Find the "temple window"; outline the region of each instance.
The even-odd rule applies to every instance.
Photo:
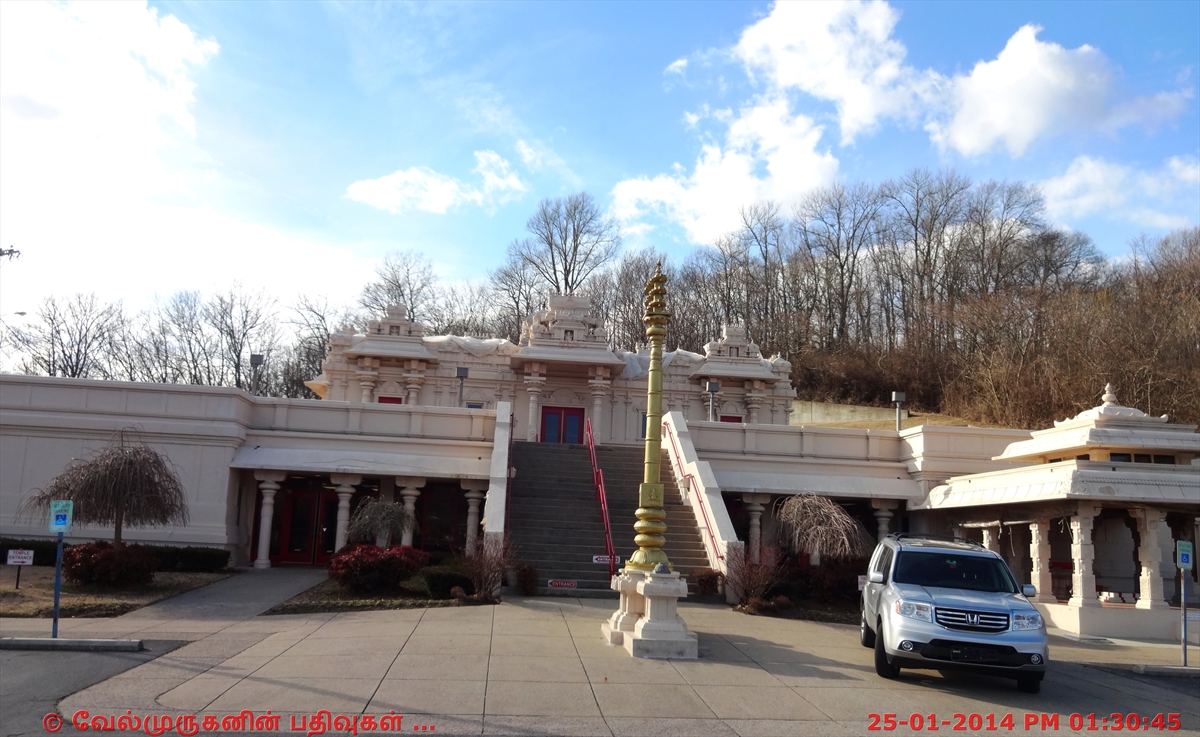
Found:
[[[564,330],[564,341],[575,341],[574,334],[574,330]]]
[[[1134,462],[1139,463],[1152,463],[1152,456],[1149,454],[1134,454]]]
[[[1132,457],[1130,453],[1110,453],[1110,462],[1132,462]]]
[[[403,397],[395,396],[379,396],[377,399],[378,403],[389,404],[403,404],[404,400]]]
[[[1157,464],[1174,465],[1176,462],[1175,456],[1171,455],[1153,455],[1153,463]]]
[[[730,353],[730,357],[740,357],[739,352],[740,348],[732,347],[729,349]]]
[[[484,409],[484,403],[480,402],[467,402],[465,406],[469,409]]]
[[[1077,461],[1090,461],[1090,454],[1083,454],[1081,455],[1077,455],[1075,459]]]

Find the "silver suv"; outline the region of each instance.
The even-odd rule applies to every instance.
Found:
[[[901,668],[963,670],[1016,679],[1020,691],[1038,693],[1049,658],[1044,620],[1028,599],[1037,593],[1032,585],[1019,586],[1003,558],[970,540],[901,533],[889,535],[874,551],[862,597],[861,645],[874,649],[876,673],[883,678],[896,678]]]

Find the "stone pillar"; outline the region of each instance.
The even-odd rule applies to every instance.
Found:
[[[761,563],[761,516],[770,500],[770,494],[748,493],[742,495],[749,517],[749,528],[747,546],[747,553],[750,557],[752,563],[757,564]]]
[[[593,400],[593,404],[591,416],[591,421],[594,439],[598,444],[602,436],[602,425],[603,401],[610,383],[608,379],[610,374],[608,367],[594,367],[589,369],[590,378],[588,382]]]
[[[361,388],[361,402],[365,404],[374,402],[374,393],[375,379],[377,375],[372,372],[359,372],[357,375]]]
[[[999,539],[1002,532],[1002,528],[987,527],[982,529],[983,535],[983,544],[986,549],[997,554],[1001,553],[1000,543]]]
[[[1080,502],[1076,514],[1069,519],[1072,535],[1072,544],[1071,548],[1073,561],[1072,594],[1068,604],[1079,607],[1099,607],[1100,603],[1096,595],[1096,587],[1094,569],[1094,547],[1092,539],[1094,520],[1099,510],[1098,506],[1090,503]]]
[[[269,555],[275,493],[280,489],[279,485],[286,477],[286,473],[282,471],[261,470],[254,473],[263,497],[260,515],[260,523],[257,555],[253,565],[257,569],[266,569],[271,567]]]
[[[1151,508],[1129,509],[1130,514],[1136,520],[1140,542],[1137,553],[1140,566],[1139,597],[1135,607],[1141,609],[1165,609],[1169,606],[1165,599],[1164,589],[1160,566],[1161,561],[1160,532],[1165,514],[1162,510]]]
[[[527,440],[532,442],[539,440],[540,426],[540,415],[539,406],[540,394],[547,378],[539,372],[540,364],[533,363],[527,366],[527,371],[524,381],[529,398],[529,416],[527,432]]]
[[[335,552],[345,546],[350,513],[350,501],[355,491],[354,487],[362,483],[361,475],[339,474],[331,474],[331,481],[336,487],[336,492],[339,498],[335,534]]]
[[[883,541],[889,533],[890,521],[894,514],[893,510],[897,508],[899,503],[898,500],[888,499],[876,499],[872,498],[871,504],[874,509],[873,513],[877,521],[877,541]]]
[[[1030,555],[1032,563],[1031,582],[1037,589],[1036,602],[1056,604],[1057,600],[1053,593],[1052,575],[1050,569],[1051,550],[1049,541],[1050,519],[1038,519],[1030,524],[1031,538]]]
[[[426,479],[418,477],[410,477],[396,476],[395,481],[396,485],[401,487],[399,492],[405,509],[409,516],[415,521],[415,502],[421,493],[419,489],[425,485]],[[408,525],[403,531],[400,545],[411,546],[413,542],[413,525]]]
[[[480,516],[480,504],[486,497],[486,491],[489,485],[489,480],[464,479],[460,481],[460,486],[466,491],[465,496],[468,503],[466,538],[465,550],[470,554],[478,537]]]

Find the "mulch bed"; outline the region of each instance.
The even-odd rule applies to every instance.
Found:
[[[150,586],[119,589],[76,585],[63,582],[60,604],[60,617],[115,617],[141,608],[145,606],[228,577],[232,573],[207,573],[157,572]],[[53,616],[53,598],[54,566],[27,566],[22,572],[20,589],[14,589],[16,568],[4,565],[0,575],[0,616],[33,618]]]
[[[801,601],[795,603],[789,608],[774,607],[770,608],[755,608],[748,605],[741,605],[734,607],[736,611],[752,615],[830,623],[857,625],[860,620],[859,602],[829,602]]]
[[[414,579],[412,589],[403,589],[394,595],[382,596],[365,596],[345,592],[334,580],[327,580],[310,589],[266,611],[265,615],[274,615],[408,609],[419,608],[437,608],[485,605],[493,602],[480,601],[471,596],[464,599],[431,599],[426,591],[419,590]]]

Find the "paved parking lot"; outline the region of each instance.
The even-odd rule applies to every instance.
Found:
[[[598,630],[613,601],[538,598],[508,601],[498,606],[194,621],[118,618],[67,623],[66,635],[144,636],[141,631],[193,640],[187,645],[64,699],[58,708],[68,720],[78,709],[104,714],[224,715],[245,709],[282,715],[285,731],[293,714],[308,716],[322,708],[336,714],[404,714],[404,727],[427,725],[448,734],[668,735],[868,735],[872,714],[936,715],[940,731],[961,734],[1006,732],[986,729],[989,714],[998,726],[1012,713],[1015,734],[1068,734],[1071,713],[1106,715],[1180,713],[1181,734],[1200,735],[1200,681],[1137,677],[1119,670],[1121,662],[1177,663],[1177,648],[1092,646],[1055,639],[1049,674],[1039,695],[1020,694],[1011,680],[907,670],[894,682],[875,676],[870,651],[859,646],[855,627],[741,615],[721,606],[681,605],[681,614],[700,636],[699,661],[641,661],[603,643]],[[37,621],[0,621],[4,635],[37,629]],[[1026,732],[1024,714],[1037,714],[1037,726]],[[953,730],[956,713],[963,715],[965,730]],[[1057,728],[1040,716],[1058,715]]]

